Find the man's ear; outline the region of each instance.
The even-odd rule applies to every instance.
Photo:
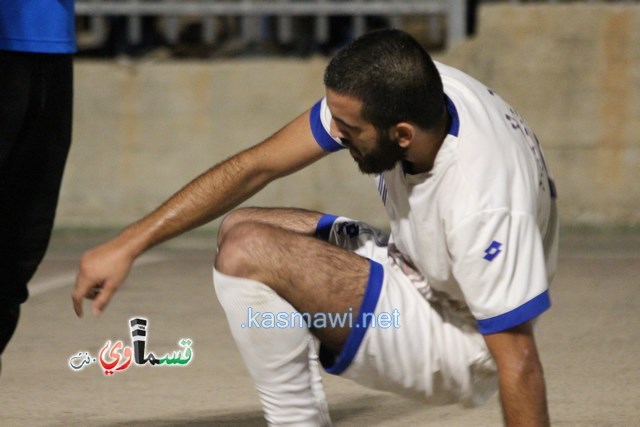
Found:
[[[414,140],[416,133],[415,127],[411,124],[407,122],[400,122],[393,127],[391,131],[392,135],[391,136],[393,140],[397,141],[398,145],[403,148],[408,148]]]

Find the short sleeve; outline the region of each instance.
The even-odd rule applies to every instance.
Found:
[[[468,306],[477,320],[479,331],[484,335],[503,331],[521,324],[538,316],[550,307],[549,288],[542,239],[534,217],[528,214],[511,212],[506,209],[496,209],[475,214],[467,219],[450,234],[449,243],[453,264],[453,274],[461,288]]]
[[[324,150],[328,152],[334,152],[344,148],[344,147],[339,141],[339,139],[333,138],[330,134],[330,130],[331,114],[326,104],[326,98],[323,98],[312,107],[310,114],[310,124],[311,130],[316,141],[321,147]]]

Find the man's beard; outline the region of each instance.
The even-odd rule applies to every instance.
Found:
[[[370,152],[365,155],[359,152],[357,157],[354,156],[354,160],[356,161],[361,172],[365,174],[374,175],[393,169],[398,162],[404,158],[405,154],[405,149],[398,144],[396,140],[390,139],[386,131],[378,130],[375,148]]]

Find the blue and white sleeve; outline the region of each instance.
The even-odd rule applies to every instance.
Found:
[[[451,233],[448,242],[453,259],[453,274],[461,288],[468,306],[477,320],[478,329],[483,334],[490,334],[500,332],[522,324],[540,315],[550,307],[549,282],[542,239],[534,217],[525,213],[511,212],[506,209],[498,209],[478,213],[468,218]]]
[[[324,150],[328,152],[334,152],[344,148],[344,147],[337,138],[333,138],[330,134],[330,130],[331,114],[326,104],[326,98],[323,98],[312,107],[310,114],[310,124],[311,130],[316,141],[321,147]]]

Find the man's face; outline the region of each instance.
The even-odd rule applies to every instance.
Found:
[[[330,131],[332,136],[340,139],[343,144],[348,148],[351,155],[357,163],[362,173],[369,174],[378,174],[393,168],[397,162],[404,158],[404,149],[388,135],[388,131],[379,131],[370,123],[361,118],[362,102],[356,99],[338,94],[327,88],[327,103],[332,115],[331,127]]]

